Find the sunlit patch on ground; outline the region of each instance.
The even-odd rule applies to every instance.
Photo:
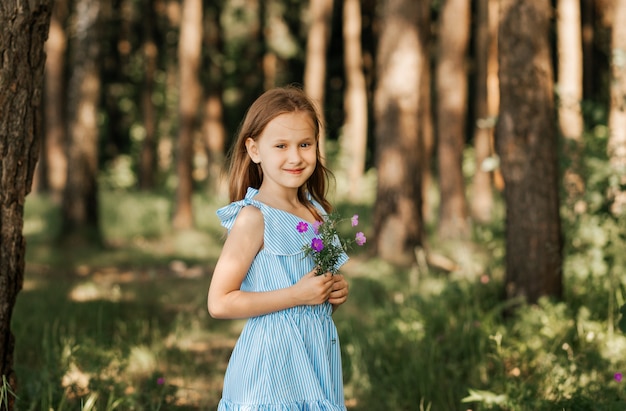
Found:
[[[110,286],[105,286],[93,282],[89,281],[77,285],[69,292],[69,299],[73,301],[80,302],[94,301],[98,300],[119,301],[121,298],[121,291],[119,286],[115,284]]]
[[[68,398],[76,398],[84,396],[89,393],[89,384],[91,376],[78,368],[77,364],[71,363],[62,378],[61,384],[65,391]]]

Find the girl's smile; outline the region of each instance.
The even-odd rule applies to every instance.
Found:
[[[304,169],[300,168],[302,169],[288,169],[284,171],[288,171],[286,172],[293,174],[298,174],[302,173]]]

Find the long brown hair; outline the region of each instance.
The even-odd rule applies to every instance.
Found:
[[[263,177],[260,165],[253,162],[246,151],[246,139],[251,138],[257,140],[269,122],[281,114],[299,112],[307,113],[315,126],[316,152],[317,161],[314,171],[305,184],[298,189],[298,198],[300,202],[310,208],[316,217],[320,217],[317,211],[311,207],[307,197],[307,193],[322,206],[327,213],[333,208],[326,198],[328,187],[328,180],[332,177],[332,173],[322,164],[319,146],[320,135],[324,132],[324,127],[320,113],[314,102],[299,88],[295,86],[288,86],[268,90],[255,100],[248,110],[239,129],[235,143],[232,147],[228,159],[228,180],[230,201],[237,201],[244,198],[248,187],[259,188],[262,182]]]

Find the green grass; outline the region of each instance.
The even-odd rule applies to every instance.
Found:
[[[567,237],[579,239],[567,248],[564,301],[543,300],[534,306],[521,305],[513,317],[505,315],[510,303],[501,301],[503,274],[503,232],[501,223],[474,227],[474,244],[435,244],[434,250],[453,258],[461,268],[454,274],[435,269],[399,269],[370,256],[367,247],[355,249],[344,271],[350,282],[350,300],[334,315],[342,343],[346,399],[350,410],[447,410],[626,410],[626,385],[615,380],[614,373],[626,373],[626,338],[616,327],[626,279],[619,253],[620,230],[605,239],[594,229],[599,223],[593,219],[580,219],[566,226]],[[55,243],[59,220],[58,209],[46,197],[30,196],[27,201],[25,228],[28,244],[25,282],[14,312],[13,330],[16,337],[15,364],[19,386],[0,386],[0,400],[16,393],[18,410],[215,410],[227,361],[243,322],[212,320],[206,311],[206,292],[223,237],[214,212],[222,201],[198,197],[194,199],[197,229],[175,233],[168,228],[172,199],[164,195],[112,192],[102,192],[102,218],[106,247],[99,250],[88,245],[64,249]],[[337,207],[341,215],[359,214],[362,228],[372,241],[370,205],[341,203]],[[623,227],[605,218],[600,222],[611,227]]]

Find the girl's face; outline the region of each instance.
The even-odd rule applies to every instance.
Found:
[[[317,162],[317,146],[314,123],[308,114],[304,112],[294,112],[279,115],[269,122],[257,140],[250,138],[246,139],[246,147],[249,155],[253,162],[260,164],[263,172],[262,186],[277,188],[298,188],[305,184],[315,169]]]

